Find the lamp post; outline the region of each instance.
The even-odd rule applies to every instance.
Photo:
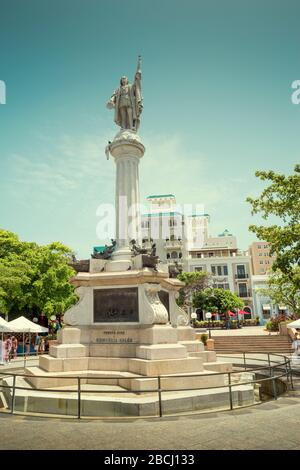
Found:
[[[193,327],[195,327],[195,322],[197,318],[197,314],[196,312],[192,312],[191,314],[191,318]]]
[[[209,328],[209,339],[211,339],[211,322],[210,324],[211,320],[212,314],[211,312],[206,312],[205,316],[209,323],[208,330]]]

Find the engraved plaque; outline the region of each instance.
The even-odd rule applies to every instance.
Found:
[[[123,322],[139,322],[138,301],[138,287],[132,288],[102,289],[94,290],[94,323],[107,322],[114,322],[118,323]]]

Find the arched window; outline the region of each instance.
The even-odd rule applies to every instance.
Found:
[[[242,309],[246,312],[249,312],[247,313],[249,314],[245,315],[244,316],[245,321],[247,319],[251,319],[251,314],[252,312],[251,307],[247,306],[246,306]]]
[[[177,252],[173,251],[171,254],[171,258],[173,259],[177,259],[178,257]]]

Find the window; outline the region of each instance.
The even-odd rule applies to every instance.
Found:
[[[203,272],[204,271],[203,266],[196,266],[195,268],[194,266],[194,271],[199,272]]]
[[[228,276],[228,269],[227,265],[215,265],[211,266],[212,275],[223,276]]]
[[[262,256],[262,253],[260,251],[259,256]]]
[[[247,284],[245,283],[240,283],[239,286],[239,296],[242,297],[246,297],[248,293],[247,292]]]
[[[237,274],[239,278],[241,278],[245,277],[245,266],[243,265],[237,265]]]
[[[171,254],[171,258],[174,259],[178,258],[177,252],[172,252]]]
[[[260,249],[261,249],[261,245],[258,245],[257,248]]]
[[[178,226],[177,225],[177,220],[171,219],[169,219],[169,226],[172,227]]]
[[[263,264],[263,261],[258,262],[261,264]]]
[[[227,283],[221,283],[223,284],[219,284],[215,285],[218,286],[216,287],[222,289],[229,290],[229,284]]]
[[[149,228],[149,222],[147,219],[146,221],[142,221],[142,225],[141,223],[142,228]]]

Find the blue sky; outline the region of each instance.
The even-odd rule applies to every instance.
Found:
[[[300,33],[299,25],[300,3],[296,0],[184,0],[121,1],[117,0],[0,0],[0,79],[5,81],[7,88],[7,105],[0,105],[0,226],[18,233],[22,239],[46,243],[58,239],[72,247],[82,257],[88,256],[94,244],[101,244],[96,235],[97,216],[96,211],[100,203],[114,202],[115,169],[112,160],[107,161],[104,154],[105,145],[117,131],[112,114],[104,106],[123,74],[133,77],[138,53],[143,55],[143,85],[144,106],[140,135],[147,149],[140,167],[141,201],[151,194],[174,193],[178,203],[204,204],[205,209],[211,216],[211,233],[216,234],[227,228],[238,237],[239,246],[245,250],[254,237],[248,230],[248,225],[254,221],[245,197],[258,194],[264,186],[253,176],[256,169],[272,169],[290,174],[299,159],[300,106],[291,103],[291,83],[300,77],[299,45]]]

